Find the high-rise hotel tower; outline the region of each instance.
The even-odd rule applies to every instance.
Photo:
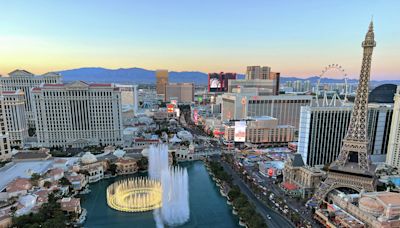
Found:
[[[397,91],[394,98],[395,104],[394,102],[393,115],[392,122],[390,132],[387,159],[387,163],[395,167],[400,168],[400,86],[397,86]]]
[[[49,147],[71,147],[75,148],[93,145],[122,145],[122,116],[121,93],[120,89],[111,84],[90,84],[80,81],[67,84],[45,84],[32,90],[33,111],[36,122],[36,131],[38,139],[38,146]]]
[[[5,111],[4,98],[2,94],[2,90],[0,86],[0,161],[7,160],[11,158],[11,151],[9,138],[7,126],[6,115]]]
[[[9,73],[9,77],[0,77],[0,84],[4,92],[5,91],[15,91],[20,90],[24,92],[25,96],[25,106],[26,116],[28,123],[29,127],[34,127],[35,122],[32,111],[31,101],[31,97],[30,92],[32,88],[37,87],[43,83],[48,84],[57,84],[61,83],[61,75],[55,72],[51,72],[38,76],[31,73],[25,70],[15,70]]]

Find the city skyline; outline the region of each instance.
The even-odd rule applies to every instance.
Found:
[[[79,2],[79,5],[61,1],[46,3],[44,8],[39,3],[13,2],[3,3],[0,24],[3,29],[0,33],[0,74],[5,75],[15,69],[25,69],[39,74],[47,72],[84,67],[124,68],[135,67],[150,69],[168,69],[172,71],[233,72],[244,73],[248,65],[267,65],[287,76],[307,77],[319,74],[324,67],[336,62],[345,68],[350,78],[358,78],[361,52],[359,48],[368,22],[373,14],[377,38],[378,48],[376,49],[371,76],[372,80],[391,80],[399,78],[397,72],[400,61],[400,53],[396,52],[400,47],[395,38],[400,34],[400,30],[396,23],[400,18],[397,14],[400,4],[395,1],[376,2],[372,1],[359,1],[330,3],[315,1],[300,3],[258,1],[253,3],[225,1],[201,3],[172,1],[167,3],[160,1],[149,3],[121,1],[117,4],[101,1],[94,6],[94,1]]]

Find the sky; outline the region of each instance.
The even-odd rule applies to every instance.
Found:
[[[330,64],[339,64],[344,68],[349,78],[357,78],[360,70],[362,54],[361,45],[373,14],[377,46],[374,50],[371,77],[376,80],[400,79],[400,1],[396,0],[377,1],[373,0],[332,0],[328,1],[312,0],[305,1],[271,0],[149,0],[145,1],[133,0],[87,0],[83,1],[73,0],[38,0],[14,1],[0,0],[0,74],[5,75],[15,69],[25,69],[36,74],[73,68],[86,67],[124,68],[137,67],[148,69],[168,69],[172,71],[231,72],[244,73],[247,65],[266,65],[286,76],[306,77],[320,74],[324,67]],[[331,75],[340,78],[341,74],[332,71]]]

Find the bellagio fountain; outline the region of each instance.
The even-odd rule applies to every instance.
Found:
[[[141,212],[153,210],[154,218],[158,227],[164,227],[164,224],[171,226],[175,226],[180,225],[188,221],[190,214],[189,203],[188,176],[186,168],[176,167],[169,167],[168,146],[163,144],[155,146],[151,146],[149,150],[149,178],[131,178],[118,181],[110,185],[107,189],[107,202],[110,207],[116,210],[127,212]]]

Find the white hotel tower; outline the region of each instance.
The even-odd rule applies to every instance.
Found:
[[[387,160],[386,158],[388,164],[398,168],[400,168],[400,86],[398,86],[397,89],[394,99],[394,106],[393,115],[390,132],[389,139],[388,147]]]
[[[33,112],[36,122],[36,131],[38,139],[38,146],[49,147],[69,147],[76,148],[91,145],[122,145],[122,110],[120,89],[111,84],[90,84],[80,81],[66,84],[45,84],[31,90]]]
[[[11,158],[11,150],[10,145],[8,132],[7,125],[5,110],[4,102],[4,98],[2,94],[2,90],[0,86],[0,161],[7,160]]]
[[[26,104],[24,92],[20,90],[15,91],[2,91],[3,95],[4,103],[5,114],[11,146],[18,147],[23,147],[25,142],[28,137],[28,127],[26,117],[25,104]]]
[[[30,90],[33,88],[38,86],[43,83],[48,84],[54,84],[61,83],[61,75],[54,72],[50,72],[39,76],[31,73],[25,70],[14,70],[7,75],[9,76],[0,76],[0,84],[4,91],[15,91],[20,90],[24,92],[25,96],[25,106],[26,116],[28,123],[28,127],[34,127],[35,123],[32,111],[31,102]]]

